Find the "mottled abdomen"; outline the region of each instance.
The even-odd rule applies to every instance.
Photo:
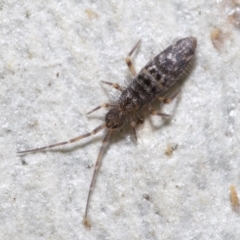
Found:
[[[192,37],[181,39],[171,45],[158,55],[146,65],[132,81],[125,91],[124,90],[118,102],[122,111],[127,112],[134,112],[140,110],[144,105],[148,104],[159,94],[164,92],[178,80],[186,71],[188,66],[192,59],[193,59],[197,43],[196,39]]]
[[[157,81],[159,86],[164,93],[167,89],[171,86],[181,77],[183,73],[185,73],[189,64],[193,58],[195,53],[197,42],[196,38],[188,37],[189,38],[180,39],[175,43],[169,46],[169,47],[159,54],[151,61],[144,67],[140,73],[146,71]]]

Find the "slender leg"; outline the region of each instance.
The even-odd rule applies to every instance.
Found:
[[[99,170],[99,168],[101,164],[103,155],[106,149],[107,144],[111,136],[112,131],[110,129],[106,134],[102,142],[102,144],[99,152],[98,157],[96,161],[94,171],[91,182],[88,194],[87,200],[84,217],[83,222],[86,227],[91,227],[91,224],[89,219],[88,218],[88,213],[90,200],[93,190],[96,180]]]
[[[98,106],[92,110],[87,113],[87,115],[93,112],[102,108],[106,108],[113,107],[113,105],[106,103],[103,104]]]
[[[136,76],[137,74],[133,65],[132,66],[132,62],[130,58],[133,53],[140,44],[141,42],[141,41],[140,39],[137,43],[129,53],[126,58],[125,60],[127,65],[128,65],[129,69],[133,76]]]
[[[16,152],[18,153],[25,153],[41,151],[47,149],[63,145],[70,143],[72,143],[88,137],[94,135],[104,128],[105,128],[105,123],[101,125],[96,128],[92,131],[88,133],[82,135],[64,142],[54,144],[39,148],[29,150],[21,151]]]
[[[175,97],[176,99],[176,96],[180,93],[181,89],[177,91],[173,94],[173,95],[168,98],[166,97],[158,97],[158,100],[164,103],[168,103],[167,104],[171,102]]]
[[[149,111],[151,115],[155,115],[163,117],[170,117],[170,115],[157,111],[153,109],[149,106]]]
[[[103,83],[109,85],[118,90],[122,92],[123,90],[124,92],[125,88],[116,83],[114,83],[106,81],[100,81]]]
[[[137,123],[135,122],[131,122],[131,125],[134,137],[135,141],[137,142],[137,138],[136,127]]]

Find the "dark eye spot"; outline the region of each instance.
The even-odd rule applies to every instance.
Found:
[[[156,77],[157,81],[159,81],[161,79],[161,75],[158,73]]]
[[[157,88],[153,86],[151,89],[152,93],[154,93],[155,94],[157,89],[155,89]]]
[[[154,68],[152,68],[149,72],[152,74],[156,73],[156,69]]]
[[[116,124],[111,127],[114,129],[118,128],[118,124]]]
[[[150,85],[150,80],[149,79],[145,79],[144,82],[145,85],[148,86]]]

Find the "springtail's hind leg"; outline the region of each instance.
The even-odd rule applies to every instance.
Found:
[[[113,107],[113,105],[106,103],[103,104],[98,106],[87,113],[87,115],[102,108],[106,108]]]
[[[125,60],[127,65],[128,65],[130,71],[134,77],[137,75],[137,74],[130,58],[133,53],[140,44],[141,42],[141,41],[140,39],[129,53],[126,58]]]
[[[181,91],[181,89],[179,89],[179,90],[174,93],[174,94],[169,97],[158,97],[158,100],[164,103],[168,103],[167,104],[171,102],[171,101],[177,97],[177,96]]]
[[[104,152],[105,152],[107,144],[108,143],[111,136],[112,131],[110,130],[108,130],[102,142],[101,148],[100,148],[98,156],[95,164],[94,171],[91,182],[88,194],[87,200],[84,217],[83,222],[86,227],[91,227],[91,224],[88,218],[88,213],[90,200],[93,190],[96,180],[98,172],[99,172],[99,168],[101,164]]]
[[[137,123],[135,122],[131,122],[131,125],[134,137],[134,138],[137,143],[137,136],[136,129]]]
[[[130,123],[132,128],[132,130],[134,137],[134,138],[137,143],[137,133],[136,129],[139,124],[143,124],[143,120],[138,116],[137,116],[136,120],[135,120]]]
[[[116,83],[114,83],[106,81],[100,81],[103,83],[109,85],[118,90],[122,92],[123,90],[124,92],[125,88]]]
[[[170,117],[170,115],[163,113],[159,111],[155,110],[149,106],[148,108],[151,115],[155,115],[163,117]]]
[[[23,151],[19,151],[16,153],[21,153],[19,154],[26,153],[35,152],[44,150],[59,146],[64,145],[75,142],[88,137],[94,135],[104,128],[105,128],[105,123],[101,125],[96,128],[92,131],[77,137],[64,142],[62,142],[46,146],[39,148],[28,150]]]

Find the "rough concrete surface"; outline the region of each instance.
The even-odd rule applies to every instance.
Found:
[[[23,239],[89,239],[149,239],[240,239],[240,216],[237,210],[231,206],[229,186],[234,184],[237,194],[240,194],[240,120],[240,63],[239,59],[240,33],[240,11],[237,1],[170,0],[114,1],[42,1],[0,1],[0,188],[0,239],[6,240]],[[85,228],[82,223],[89,186],[103,133],[74,144],[39,153],[19,155],[15,152],[67,140],[91,130],[103,122],[105,109],[86,116],[87,112],[101,103],[108,102],[111,95],[117,96],[117,91],[101,84],[101,80],[116,82],[124,85],[132,77],[125,63],[125,57],[138,40],[142,38],[142,44],[132,59],[138,71],[153,57],[176,39],[194,35],[198,40],[195,65],[182,83],[180,94],[169,104],[163,106],[162,111],[171,115],[169,121],[144,113],[145,122],[138,132],[138,142],[134,143],[131,131],[125,129],[113,137],[105,155],[90,204],[89,215],[92,225],[91,229]],[[164,152],[171,147],[175,149],[169,156]]]

